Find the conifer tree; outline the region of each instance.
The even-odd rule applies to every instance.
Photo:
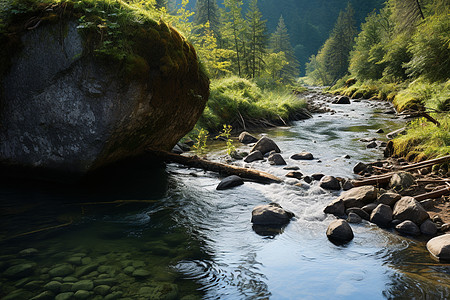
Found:
[[[209,28],[217,37],[219,33],[219,9],[216,0],[197,0],[196,7],[195,22],[198,24],[205,24],[209,21]]]
[[[280,72],[280,78],[286,81],[290,81],[299,74],[298,68],[299,66],[297,59],[295,57],[293,47],[291,46],[290,39],[287,28],[285,24],[282,16],[280,16],[279,22],[275,32],[271,34],[270,41],[270,45],[269,45],[271,52],[276,53],[283,52],[285,55],[288,63]]]
[[[242,64],[243,52],[245,52],[245,47],[244,42],[243,35],[245,31],[245,23],[241,13],[242,9],[243,2],[240,0],[224,0],[225,11],[223,9],[223,26],[221,29],[221,37],[223,41],[223,47],[231,49],[235,50],[236,66],[237,73],[241,78],[242,74]]]
[[[249,63],[249,76],[254,78],[260,74],[261,68],[264,63],[264,55],[266,51],[266,21],[262,19],[262,14],[259,9],[257,5],[258,0],[251,0],[248,11],[246,17],[248,32],[247,31],[248,41],[248,46],[249,52],[247,56]]]

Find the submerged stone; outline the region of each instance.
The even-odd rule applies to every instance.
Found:
[[[223,190],[228,189],[244,184],[244,183],[243,179],[236,175],[232,175],[223,179],[216,188],[216,190]]]

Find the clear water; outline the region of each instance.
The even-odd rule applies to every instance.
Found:
[[[271,166],[266,162],[256,162],[250,165],[286,179],[282,184],[263,185],[250,182],[231,190],[215,191],[220,179],[217,174],[170,164],[166,170],[140,170],[131,178],[88,189],[59,188],[51,185],[22,186],[4,182],[0,184],[1,221],[0,226],[0,270],[4,275],[12,265],[33,263],[33,270],[20,277],[1,276],[0,298],[28,299],[45,291],[47,282],[55,280],[65,284],[70,293],[71,285],[81,280],[92,280],[96,286],[100,279],[110,279],[108,292],[102,297],[95,288],[88,296],[93,299],[101,299],[115,296],[130,299],[293,299],[381,299],[385,298],[412,299],[444,299],[450,296],[450,266],[436,263],[428,254],[424,241],[411,240],[367,223],[352,226],[355,236],[353,241],[344,246],[336,246],[327,240],[325,233],[327,226],[335,218],[322,213],[324,206],[339,194],[322,190],[314,183],[307,189],[292,185],[298,180],[283,177],[288,171],[278,166]],[[295,123],[292,127],[271,129],[262,133],[275,140],[289,166],[297,165],[305,176],[316,173],[352,178],[352,168],[357,161],[373,161],[382,156],[379,149],[366,149],[360,138],[383,137],[374,130],[382,128],[387,132],[403,125],[391,116],[377,113],[386,107],[382,102],[363,102],[350,105],[331,105],[337,114],[326,114]],[[275,202],[297,215],[279,234],[270,236],[255,233],[250,220],[254,206]],[[63,263],[68,263],[74,272],[55,278],[48,272]],[[311,151],[316,159],[312,161],[293,161],[288,157],[303,150]],[[222,160],[225,144],[212,145],[211,159]],[[27,248],[38,249],[37,255],[24,257],[19,252]],[[149,271],[145,276],[134,276],[127,267]],[[16,236],[21,234],[62,224],[67,226]],[[77,275],[82,267],[94,265],[88,274]],[[148,200],[144,202],[112,202],[118,200]],[[239,150],[248,151],[248,146],[240,145]],[[61,288],[51,295],[62,293]]]

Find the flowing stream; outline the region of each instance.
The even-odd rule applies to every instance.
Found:
[[[0,299],[54,299],[88,298],[93,299],[392,299],[444,299],[450,297],[450,266],[433,261],[425,247],[426,240],[413,240],[365,222],[352,226],[356,238],[345,246],[337,246],[329,242],[325,234],[327,226],[335,217],[323,214],[323,208],[340,193],[322,190],[315,181],[308,187],[293,186],[300,181],[283,177],[288,172],[281,166],[271,166],[265,161],[259,161],[248,165],[286,179],[282,184],[263,185],[251,182],[229,190],[215,191],[220,179],[217,174],[170,164],[165,170],[138,169],[132,177],[89,188],[57,187],[51,184],[24,185],[7,182],[0,182],[0,285]],[[266,135],[276,142],[289,166],[298,166],[305,176],[315,173],[352,178],[352,168],[359,161],[373,161],[382,157],[381,149],[367,149],[361,138],[385,139],[383,135],[374,132],[381,127],[386,132],[402,127],[402,121],[382,112],[389,108],[385,102],[363,100],[349,105],[329,105],[337,112],[316,115],[311,119],[296,122],[290,127],[277,127],[255,135]],[[261,235],[255,232],[250,221],[253,207],[275,201],[284,208],[295,213],[296,217],[278,235]],[[211,146],[210,158],[220,160],[225,153],[225,144],[218,142]],[[311,161],[294,161],[288,157],[303,150],[313,153],[315,159]],[[249,146],[239,145],[237,150],[248,151]]]

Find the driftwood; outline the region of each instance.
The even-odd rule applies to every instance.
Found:
[[[359,180],[353,181],[353,186],[357,187],[367,185],[376,185],[383,184],[389,182],[391,178],[396,172],[390,172],[384,174],[373,176]],[[426,161],[421,162],[409,165],[396,168],[396,171],[408,171],[434,166],[432,165],[443,163],[450,161],[450,155],[448,155],[443,157]]]
[[[162,151],[158,151],[148,150],[149,154],[157,157],[167,162],[172,162],[181,164],[190,167],[199,168],[204,170],[209,171],[217,172],[224,175],[235,175],[239,176],[244,179],[255,181],[261,183],[278,183],[283,181],[281,179],[271,174],[253,169],[244,168],[236,166],[214,162],[203,159],[196,156],[185,156],[168,152]]]
[[[443,188],[430,192],[413,197],[418,201],[429,199],[437,198],[445,195],[450,194],[450,186],[448,186]]]

